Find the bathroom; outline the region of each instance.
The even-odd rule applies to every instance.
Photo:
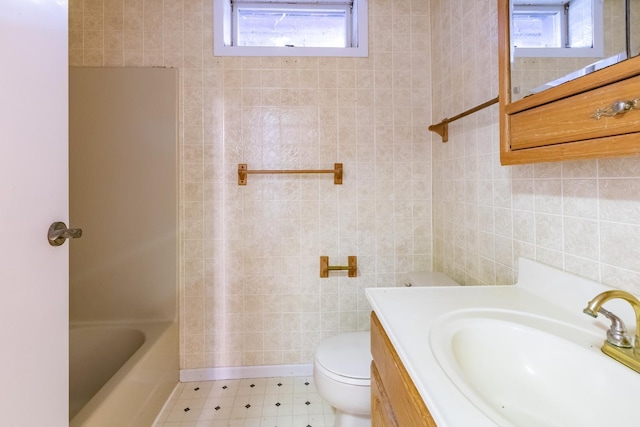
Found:
[[[498,112],[497,105],[450,125],[448,144],[426,131],[428,124],[495,97],[498,90],[495,0],[427,1],[370,1],[370,58],[355,59],[276,58],[217,58],[212,56],[211,1],[78,0],[69,2],[69,60],[71,66],[166,66],[180,69],[180,217],[181,225],[180,280],[181,369],[186,373],[205,374],[218,367],[310,364],[315,347],[325,336],[367,328],[370,309],[362,292],[367,287],[401,285],[410,270],[441,270],[463,284],[514,284],[518,257],[524,256],[640,294],[640,260],[635,249],[640,242],[640,161],[637,157],[500,167],[498,151]],[[326,177],[249,177],[247,187],[237,186],[237,164],[290,168],[330,164],[344,163],[344,185],[335,187]],[[317,274],[320,254],[343,264],[349,255],[357,255],[359,275],[355,280],[339,274],[321,280]]]

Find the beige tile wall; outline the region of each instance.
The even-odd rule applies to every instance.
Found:
[[[434,269],[447,272],[463,283],[508,284],[515,282],[518,256],[525,256],[621,288],[640,293],[640,157],[502,167],[499,163],[499,134],[496,106],[452,124],[447,145],[433,140]],[[433,113],[435,117],[451,116],[472,105],[481,103],[497,94],[496,0],[432,0],[431,19],[433,31],[432,51],[434,100]]]
[[[181,267],[180,304],[182,368],[190,368],[311,362],[314,348],[322,338],[343,331],[367,329],[369,308],[362,292],[367,287],[403,284],[407,270],[431,269],[431,148],[426,128],[431,116],[430,38],[429,2],[425,0],[372,0],[370,6],[370,57],[362,59],[295,58],[218,58],[212,56],[212,0],[70,0],[70,63],[77,66],[167,66],[180,68]],[[237,186],[237,163],[248,163],[250,168],[328,168],[335,162],[344,162],[344,185],[334,186],[330,176],[250,176],[246,188]],[[341,272],[328,279],[318,278],[319,255],[329,255],[332,264],[346,264],[347,255],[358,255],[360,277],[348,280]]]

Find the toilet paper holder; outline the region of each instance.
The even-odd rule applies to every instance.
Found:
[[[329,266],[329,256],[320,256],[320,278],[329,278],[329,271],[337,271],[344,270],[348,271],[348,277],[357,277],[357,256],[348,256],[348,266]]]

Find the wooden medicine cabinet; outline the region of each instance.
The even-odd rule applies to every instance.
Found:
[[[546,89],[513,101],[515,91],[511,81],[514,77],[510,36],[511,16],[511,0],[498,0],[499,76],[500,122],[500,159],[502,165],[509,165],[582,159],[601,158],[640,154],[640,56],[634,56],[622,61],[558,85],[551,85]],[[529,61],[535,63],[537,59]]]

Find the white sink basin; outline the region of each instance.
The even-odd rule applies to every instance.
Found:
[[[638,421],[634,413],[640,393],[640,375],[602,354],[600,349],[604,336],[604,332],[584,330],[563,322],[510,310],[459,310],[441,317],[433,325],[430,336],[431,347],[438,364],[461,393],[489,418],[501,426],[535,427],[548,426],[638,426]]]

